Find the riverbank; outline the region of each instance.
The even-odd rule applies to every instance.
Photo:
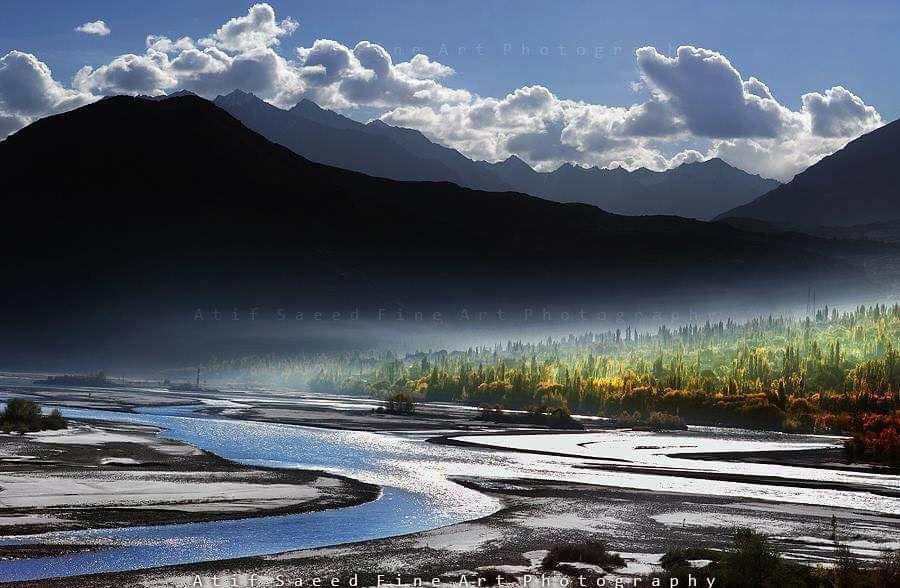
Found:
[[[839,539],[864,559],[876,559],[884,548],[900,548],[895,532],[900,521],[896,518],[821,506],[791,505],[693,495],[642,491],[568,483],[511,479],[455,478],[456,483],[500,499],[504,508],[486,517],[420,533],[364,542],[262,556],[168,567],[137,572],[100,575],[17,584],[29,588],[77,585],[86,588],[117,588],[124,586],[167,588],[201,586],[228,585],[234,577],[238,586],[249,586],[251,575],[256,586],[274,586],[302,579],[307,586],[317,576],[325,587],[335,577],[343,587],[355,575],[361,587],[376,585],[380,574],[384,581],[411,584],[416,577],[427,583],[439,577],[441,584],[459,586],[459,577],[477,578],[500,572],[513,582],[529,575],[549,574],[557,587],[563,574],[542,568],[541,563],[548,550],[557,544],[601,539],[607,542],[611,551],[621,554],[626,565],[604,572],[584,565],[583,573],[604,576],[610,586],[619,577],[629,586],[632,578],[658,570],[660,556],[674,546],[698,546],[722,550],[730,539],[730,528],[747,526],[772,535],[774,544],[792,559],[827,564],[835,561],[834,543],[828,540],[833,515],[836,519]]]
[[[0,434],[0,535],[19,536],[46,532],[153,525],[162,525],[299,513],[357,505],[375,499],[380,492],[376,486],[318,471],[243,466],[185,443],[159,438],[160,429],[139,425],[89,421],[71,422],[69,429],[25,434]],[[34,546],[0,545],[0,560],[33,556],[41,550]],[[64,552],[72,545],[59,547]]]
[[[668,457],[712,461],[722,461],[763,464],[822,469],[828,469],[851,472],[864,472],[895,475],[900,473],[900,468],[878,463],[850,461],[847,456],[847,452],[842,448],[830,449],[792,450],[759,452],[720,452],[698,453],[671,453]]]
[[[524,425],[512,422],[498,423],[475,419],[481,412],[476,406],[447,403],[418,403],[414,413],[402,414],[377,410],[385,405],[383,401],[367,397],[346,396],[282,390],[225,387],[200,391],[180,391],[157,387],[129,387],[99,388],[34,385],[34,374],[22,378],[9,373],[0,383],[15,386],[6,388],[8,392],[28,396],[43,405],[124,412],[135,412],[143,408],[194,405],[198,414],[230,418],[238,420],[296,425],[341,430],[376,432],[418,432],[520,430]],[[607,429],[614,425],[611,420],[594,417],[576,417],[589,430]],[[530,424],[528,429],[556,430]]]
[[[766,476],[742,474],[718,474],[707,471],[696,471],[688,469],[664,469],[653,467],[641,467],[630,463],[630,460],[612,457],[589,456],[570,453],[523,448],[512,448],[490,444],[489,437],[508,434],[505,431],[465,435],[469,438],[485,438],[484,444],[458,438],[457,434],[436,436],[426,440],[433,444],[468,448],[476,450],[508,451],[518,453],[556,457],[576,457],[586,461],[586,465],[574,466],[578,468],[648,474],[699,479],[740,482],[769,485],[868,492],[900,498],[900,489],[894,491],[870,487],[864,484],[833,483],[787,479],[776,476]],[[719,452],[697,453],[676,453],[666,454],[671,458],[706,461],[722,461],[790,466],[850,472],[865,472],[879,474],[894,475],[898,473],[896,469],[865,463],[852,464],[847,462],[843,449],[814,449],[807,450]],[[517,431],[515,435],[525,435],[547,433],[544,431]],[[570,430],[565,434],[574,434]]]

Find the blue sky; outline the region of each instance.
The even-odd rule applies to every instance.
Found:
[[[550,169],[568,160],[585,165],[663,168],[717,156],[745,170],[784,180],[863,133],[900,116],[900,94],[895,61],[900,52],[900,10],[896,2],[688,1],[679,2],[458,0],[453,2],[380,0],[371,2],[272,0],[258,13],[248,1],[160,0],[150,3],[90,0],[68,2],[37,0],[14,4],[4,0],[0,46],[0,138],[35,119],[114,93],[157,94],[185,87],[208,97],[240,87],[282,107],[306,97],[362,120],[377,116],[392,124],[411,127],[474,158],[498,160],[515,153],[539,169]],[[193,39],[186,45],[147,49],[147,34]],[[238,19],[233,34],[253,20],[251,37],[215,35],[229,19]],[[77,25],[102,20],[111,31],[104,36],[75,32]],[[426,61],[421,69],[398,65],[419,52],[453,70]],[[334,40],[310,59],[318,39]],[[185,56],[193,58],[188,70],[173,65]],[[646,45],[657,49],[637,58],[635,50]],[[380,47],[357,45],[367,40]]]
[[[683,43],[723,52],[741,72],[761,78],[784,105],[797,108],[800,94],[842,84],[879,109],[886,121],[900,117],[900,86],[896,59],[900,52],[900,7],[896,1],[853,2],[811,1],[696,2],[488,1],[457,0],[453,2],[403,1],[356,2],[345,0],[318,2],[272,0],[279,17],[292,16],[301,26],[281,47],[282,52],[324,36],[352,46],[361,39],[383,44],[399,62],[395,48],[423,47],[425,53],[458,70],[454,83],[483,95],[501,95],[525,84],[540,83],[562,97],[622,105],[635,101],[627,82],[636,79],[633,48],[649,44],[666,51]],[[35,0],[7,4],[0,27],[0,54],[15,49],[32,52],[49,65],[58,79],[69,80],[82,65],[99,65],[122,53],[141,51],[147,33],[201,37],[248,8],[248,1],[161,0],[145,2],[86,0],[76,2]],[[80,23],[102,19],[113,29],[110,37],[89,37],[72,31]],[[520,55],[523,42],[531,49],[531,57]],[[603,59],[595,59],[595,48],[604,47]],[[559,56],[559,44],[568,47],[567,56]],[[576,47],[585,47],[586,56],[576,56]],[[540,56],[540,47],[549,47],[550,55]],[[475,53],[478,44],[483,45],[483,56]],[[615,47],[623,48],[618,56],[612,55]],[[504,56],[504,43],[513,48]],[[439,56],[442,44],[449,50]]]

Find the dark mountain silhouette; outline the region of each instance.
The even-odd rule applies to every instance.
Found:
[[[250,94],[236,91],[215,100],[216,104],[262,135],[313,161],[385,178],[404,180],[450,181],[461,186],[491,191],[513,190],[561,202],[578,202],[591,204],[612,212],[632,215],[667,214],[708,220],[722,211],[750,201],[780,184],[775,181],[748,174],[716,159],[701,163],[687,164],[665,172],[654,172],[644,169],[630,173],[622,169],[584,168],[567,163],[552,173],[538,173],[516,156],[496,164],[472,161],[457,151],[432,142],[419,131],[389,125],[377,119],[365,125],[304,99],[289,111],[279,109]]]
[[[528,164],[515,155],[512,155],[505,160],[494,164],[484,161],[478,162],[483,166],[494,171],[501,179],[511,186],[540,186],[542,182],[542,178],[546,175],[536,171]]]
[[[613,304],[624,309],[654,300],[767,301],[816,287],[834,294],[869,285],[862,272],[820,249],[816,240],[809,247],[726,226],[671,217],[621,217],[584,204],[561,204],[517,193],[495,193],[472,190],[446,182],[397,182],[313,163],[251,131],[224,110],[201,98],[186,96],[160,101],[118,96],[36,122],[0,143],[0,159],[8,201],[18,206],[0,237],[5,253],[0,269],[9,285],[0,296],[7,343],[20,350],[32,345],[59,345],[63,354],[92,341],[117,340],[117,347],[148,346],[147,324],[158,330],[164,317],[180,317],[179,329],[158,350],[167,353],[173,336],[188,340],[195,308],[338,308],[440,310],[467,308],[510,308]],[[142,337],[124,343],[118,340],[127,329],[139,329]]]
[[[304,99],[288,112],[265,102],[254,95],[237,90],[230,94],[218,97],[214,102],[249,128],[315,162],[386,178],[400,180],[450,181],[462,186],[506,191],[509,187],[454,150],[434,144],[416,131],[391,127],[379,121],[365,125],[331,111],[321,108],[313,102]]]
[[[541,173],[530,168],[526,163],[514,155],[502,162],[492,164],[485,162],[480,162],[486,167],[494,170],[505,181],[516,190],[560,202],[580,202],[594,205],[606,210],[611,203],[625,194],[630,194],[640,191],[642,187],[623,169],[604,170],[596,167],[585,168],[571,164],[564,164],[553,172]]]
[[[195,97],[198,95],[190,90],[181,90],[166,94],[154,96],[142,95],[138,97],[142,98],[155,101],[159,101],[166,100],[172,98],[191,96]]]
[[[744,217],[757,219],[786,226],[804,227],[815,226],[850,226],[900,219],[900,194],[897,165],[900,160],[900,121],[894,121],[851,142],[841,150],[825,158],[798,175],[791,181],[751,202],[723,213],[719,218]]]
[[[665,172],[646,172],[636,178],[645,188],[630,198],[622,198],[609,207],[610,211],[622,214],[670,214],[706,220],[716,216],[715,211],[734,206],[748,201],[779,186],[779,182],[746,173],[717,158],[702,162],[686,163]]]
[[[504,182],[494,174],[486,171],[475,162],[467,158],[457,151],[434,143],[417,130],[391,126],[377,119],[365,125],[370,132],[389,138],[409,151],[415,153],[424,158],[439,162],[454,172],[452,176],[439,179],[453,182],[461,186],[490,191],[502,191],[511,189],[509,185]]]
[[[349,130],[365,131],[365,125],[354,120],[327,109],[322,108],[315,103],[307,99],[303,99],[287,112],[330,128]],[[220,100],[216,100],[217,105]]]
[[[746,173],[718,159],[686,164],[664,172],[656,172],[642,168],[631,172],[618,168],[613,169],[585,168],[567,163],[553,172],[540,173],[533,170],[517,157],[513,156],[502,162],[494,164],[482,162],[516,190],[561,202],[580,202],[594,205],[610,212],[628,215],[666,214],[706,220],[717,216],[718,212],[751,200],[778,186],[779,182]]]
[[[251,94],[238,90],[214,100],[215,104],[240,120],[246,126],[273,141],[313,161],[381,177],[408,180],[439,180],[454,175],[453,171],[437,162],[420,157],[382,136],[367,132],[366,126],[332,112],[321,109],[309,101],[300,102],[292,111],[285,111],[269,104]]]

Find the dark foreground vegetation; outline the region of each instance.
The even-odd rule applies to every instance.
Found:
[[[20,433],[35,432],[43,430],[58,430],[67,428],[68,424],[58,409],[54,409],[49,415],[43,415],[40,406],[31,400],[16,398],[7,401],[6,406],[0,415],[0,428],[5,433],[16,432]]]
[[[505,411],[500,405],[493,407],[483,407],[477,418],[488,422],[501,423],[523,424],[543,426],[555,429],[562,429],[581,430],[585,428],[583,424],[572,417],[567,408],[563,407],[550,408],[546,406],[534,407],[522,412],[513,412]]]
[[[601,541],[582,543],[571,543],[557,544],[551,547],[542,562],[542,567],[548,570],[560,569],[565,562],[576,563],[585,563],[601,567],[605,570],[609,571],[625,566],[625,560],[618,554],[609,552],[605,543]]]
[[[664,572],[651,574],[646,578],[645,585],[653,585],[653,579],[659,578],[665,586],[688,586],[689,575],[700,579],[697,585],[706,585],[703,578],[716,578],[715,585],[730,588],[884,588],[900,586],[900,551],[887,552],[875,563],[863,563],[856,559],[850,551],[835,542],[835,563],[834,567],[810,566],[789,562],[770,544],[766,535],[747,529],[739,529],[734,532],[732,544],[722,552],[699,548],[676,548],[665,554],[661,561]],[[702,567],[692,567],[690,561],[709,560],[709,564]]]
[[[676,547],[664,554],[660,561],[663,570],[641,577],[640,586],[709,586],[708,580],[714,580],[712,585],[727,588],[887,588],[900,586],[900,551],[887,552],[876,562],[861,562],[848,550],[835,541],[834,567],[804,565],[787,561],[769,541],[766,535],[747,529],[735,529],[730,547],[722,551],[696,547]],[[542,564],[545,570],[556,570],[573,576],[588,575],[583,567],[571,564],[592,564],[612,573],[626,564],[618,554],[610,552],[604,542],[586,542],[575,544],[558,544],[551,547]]]
[[[663,412],[654,411],[645,419],[640,411],[636,411],[630,415],[626,410],[615,419],[618,426],[631,427],[638,430],[657,431],[682,430],[687,430],[687,426],[682,418],[678,416]]]

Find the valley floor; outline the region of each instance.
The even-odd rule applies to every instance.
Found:
[[[322,472],[241,466],[187,444],[158,437],[159,429],[139,425],[98,422],[73,422],[68,429],[25,434],[0,434],[0,536],[18,536],[57,531],[184,523],[298,513],[356,505],[378,497],[377,487]],[[71,545],[28,545],[4,544],[0,540],[0,560],[79,551],[84,548]]]
[[[605,572],[588,564],[571,563],[566,573],[605,577],[608,585],[657,570],[661,555],[674,547],[699,546],[722,550],[729,542],[732,528],[747,527],[766,533],[787,559],[827,565],[835,561],[835,543],[830,538],[835,521],[839,541],[862,559],[876,559],[885,549],[899,549],[900,517],[821,505],[788,504],[731,497],[642,490],[532,479],[455,476],[452,481],[499,500],[500,510],[482,518],[409,535],[278,554],[81,577],[10,583],[20,587],[153,587],[313,585],[313,578],[322,578],[320,586],[346,586],[355,575],[359,586],[394,584],[433,583],[459,587],[461,576],[472,580],[498,571],[519,583],[548,574],[552,586],[565,586],[562,573],[544,570],[541,563],[549,548],[559,543],[601,539],[624,558],[626,566]],[[322,472],[242,466],[186,444],[157,437],[158,429],[138,425],[86,421],[73,423],[69,430],[25,435],[0,435],[0,537],[72,529],[179,523],[278,515],[350,506],[376,498],[379,490],[371,485]],[[383,415],[341,398],[310,398],[304,401],[276,395],[246,392],[202,399],[163,391],[147,394],[132,390],[40,390],[25,386],[7,392],[30,394],[42,404],[129,411],[147,404],[193,404],[206,414],[256,420],[432,436],[464,431],[488,433],[504,427],[476,421],[471,408],[437,405],[409,418]],[[102,554],[103,545],[88,547],[71,544],[4,545],[0,538],[0,560],[27,559],[93,549]],[[813,467],[819,458],[837,468],[846,467],[833,452],[790,457]],[[589,427],[608,428],[602,420],[585,422]]]
[[[317,577],[327,586],[334,577],[344,587],[355,575],[360,586],[373,586],[381,583],[410,585],[418,577],[428,586],[436,577],[441,585],[458,587],[464,575],[473,586],[476,577],[500,571],[512,581],[523,581],[546,574],[557,587],[563,574],[542,569],[541,562],[553,544],[602,538],[627,564],[607,574],[588,564],[574,564],[567,574],[602,575],[611,587],[619,577],[628,587],[634,577],[657,570],[660,556],[674,546],[702,546],[721,550],[729,541],[731,527],[750,526],[770,534],[778,548],[791,559],[827,564],[834,561],[834,544],[827,539],[833,514],[837,516],[840,541],[863,558],[876,558],[885,547],[900,548],[895,536],[900,519],[818,506],[787,505],[693,495],[641,491],[558,482],[464,478],[457,482],[499,498],[504,507],[496,513],[480,519],[407,536],[264,556],[140,571],[18,584],[27,587],[77,586],[90,588],[131,586],[168,587],[251,585],[262,586],[292,585],[301,579],[306,587]]]

